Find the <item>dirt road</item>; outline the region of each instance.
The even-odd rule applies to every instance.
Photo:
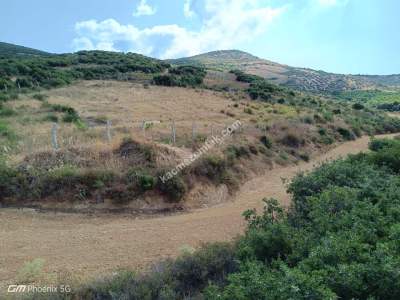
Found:
[[[268,173],[245,184],[235,197],[235,201],[211,208],[197,210],[185,214],[147,219],[136,219],[120,216],[92,216],[43,213],[21,210],[0,209],[0,284],[12,283],[18,271],[25,263],[37,258],[45,259],[45,271],[50,273],[69,272],[87,277],[98,276],[103,273],[112,271],[120,267],[142,267],[166,257],[177,255],[184,246],[195,247],[204,242],[230,240],[243,231],[245,225],[241,215],[244,210],[251,208],[259,208],[263,197],[273,197],[288,205],[289,199],[281,178],[290,178],[301,170],[310,170],[316,164],[326,160],[366,150],[369,140],[368,136],[357,140],[343,144],[316,159],[312,162],[284,168],[276,168]]]

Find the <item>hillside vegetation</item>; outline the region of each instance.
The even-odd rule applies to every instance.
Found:
[[[12,97],[19,92],[40,87],[47,88],[51,88],[58,87],[69,84],[78,79],[88,80],[93,79],[122,79],[126,80],[136,72],[140,72],[145,74],[162,72],[170,66],[163,62],[137,54],[130,53],[126,54],[112,52],[98,51],[82,51],[74,54],[66,54],[41,57],[6,57],[0,58],[0,89],[2,90],[1,99],[6,100],[8,95]]]
[[[394,112],[400,111],[400,91],[396,90],[368,90],[366,91],[350,91],[337,93],[336,95],[341,99],[365,104],[382,110]]]
[[[251,74],[260,76],[273,83],[282,85],[299,90],[321,93],[331,93],[340,91],[374,89],[389,86],[400,86],[399,75],[377,76],[352,75],[336,74],[315,70],[302,68],[298,68],[280,64],[259,58],[245,52],[234,50],[226,50],[224,51],[215,51],[191,57],[172,60],[168,60],[173,64],[182,65],[188,65],[188,64],[206,67],[212,69],[222,71],[227,71],[237,69]]]
[[[51,54],[40,50],[39,50],[26,47],[8,43],[0,42],[0,57],[4,57],[17,56],[21,57],[22,56],[47,56]]]
[[[264,199],[265,209],[261,212],[250,210],[242,214],[248,223],[246,232],[233,243],[221,243],[206,245],[192,254],[188,252],[177,259],[160,262],[150,272],[142,274],[126,271],[107,279],[103,279],[75,290],[72,295],[58,295],[57,299],[89,298],[94,299],[322,299],[396,299],[400,298],[399,271],[400,266],[399,229],[400,193],[399,189],[400,171],[400,140],[372,140],[370,146],[372,153],[355,155],[319,166],[312,172],[298,175],[287,187],[292,196],[292,207],[287,211],[281,208],[276,199]]]
[[[235,70],[224,72],[197,66],[175,66],[137,54],[126,54],[98,51],[82,51],[77,53],[44,57],[9,58],[0,60],[0,72],[3,84],[2,102],[0,106],[0,139],[3,146],[0,151],[3,156],[0,166],[0,200],[4,205],[57,204],[95,206],[105,202],[124,207],[134,204],[138,206],[161,202],[147,199],[160,199],[169,208],[182,207],[198,182],[217,187],[225,186],[232,194],[252,171],[262,172],[276,164],[283,165],[309,159],[312,155],[330,147],[337,142],[352,140],[365,134],[370,135],[400,131],[400,121],[389,117],[371,108],[296,91],[269,82],[262,77]],[[166,184],[160,182],[159,177],[175,167],[182,159],[182,151],[188,155],[194,153],[208,138],[238,120],[242,121],[243,129],[235,131],[235,139],[209,153]],[[60,125],[59,150],[52,149],[50,135],[52,122]],[[105,141],[105,127],[109,120],[115,127],[112,140]],[[171,140],[171,120],[177,128],[178,136]],[[135,131],[132,127],[133,118],[143,127]],[[193,121],[196,121],[197,135],[193,137]],[[158,122],[146,124],[145,119]]]

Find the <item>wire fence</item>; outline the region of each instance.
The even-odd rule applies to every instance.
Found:
[[[18,145],[18,152],[28,154],[43,151],[77,148],[84,148],[98,144],[100,146],[107,144],[111,145],[122,140],[124,138],[130,138],[142,141],[172,145],[176,147],[184,147],[189,148],[200,144],[213,136],[218,136],[232,124],[201,123],[195,122],[177,122],[173,121],[167,122],[151,121],[143,120],[143,121],[132,123],[132,126],[122,126],[114,125],[112,121],[106,121],[104,125],[91,126],[84,129],[79,129],[71,126],[55,123],[51,124],[39,133],[32,134],[21,139]],[[241,136],[248,135],[257,136],[265,134],[266,129],[255,126],[251,124],[241,124],[241,126],[235,129],[232,133],[232,138],[236,139]]]

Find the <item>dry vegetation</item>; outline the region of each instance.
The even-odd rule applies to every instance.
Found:
[[[206,198],[213,202],[211,194],[225,189],[226,199],[237,190],[239,184],[257,174],[264,173],[276,164],[285,165],[303,160],[308,161],[313,154],[323,151],[338,141],[350,140],[365,133],[377,133],[396,130],[395,125],[388,125],[373,111],[355,110],[348,106],[339,106],[322,98],[289,91],[268,85],[255,87],[276,89],[276,93],[260,94],[266,100],[254,101],[249,98],[248,89],[252,87],[251,82],[235,81],[235,74],[216,71],[209,71],[203,87],[191,88],[155,86],[144,83],[120,81],[81,81],[69,86],[20,96],[18,100],[9,101],[3,107],[3,111],[13,111],[5,118],[15,133],[15,140],[12,146],[4,150],[7,156],[6,178],[2,202],[7,205],[37,205],[54,208],[135,209],[139,212],[170,209],[174,210],[203,205]],[[220,136],[221,131],[239,119],[243,127],[234,133],[224,144],[213,149],[165,184],[161,184],[159,177],[172,169],[202,146],[209,136]],[[58,151],[52,150],[51,131],[54,122],[58,123]],[[171,132],[172,123],[176,125],[176,139],[174,144]],[[112,124],[108,135],[107,120]],[[265,90],[254,90],[259,94]],[[243,77],[252,80],[260,79]]]

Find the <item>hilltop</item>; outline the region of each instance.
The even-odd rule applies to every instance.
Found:
[[[297,68],[263,59],[259,58],[248,53],[236,50],[226,50],[222,51],[215,51],[191,57],[169,60],[170,63],[178,65],[195,65],[222,71],[238,69],[250,74],[261,76],[273,83],[287,86],[299,90],[315,92],[326,92],[331,93],[352,90],[362,90],[384,88],[387,86],[396,86],[400,84],[400,75],[390,75],[386,76],[374,75],[353,75],[337,74],[321,71],[304,68]]]
[[[96,66],[102,66],[104,72],[116,76],[116,73],[126,73],[121,66],[125,64],[128,68],[132,65],[160,64],[164,67],[170,64],[177,66],[191,65],[204,68],[212,72],[227,72],[233,70],[240,70],[246,73],[262,77],[271,83],[302,91],[335,94],[357,90],[389,90],[400,87],[400,75],[396,74],[390,75],[356,75],[338,74],[305,68],[298,68],[260,58],[244,51],[236,50],[226,50],[214,51],[189,57],[167,60],[163,62],[156,59],[131,53],[126,54],[114,52],[94,51],[84,51],[72,54],[53,55],[43,51],[6,43],[0,42],[0,57],[15,59],[30,59],[52,57],[49,67],[63,67],[87,65],[92,62]],[[94,55],[90,62],[79,59],[83,55]],[[114,70],[104,70],[110,67],[114,67]],[[99,67],[95,72],[99,73]]]
[[[5,56],[46,56],[51,54],[40,50],[30,48],[18,45],[2,42],[0,42],[0,57]]]

